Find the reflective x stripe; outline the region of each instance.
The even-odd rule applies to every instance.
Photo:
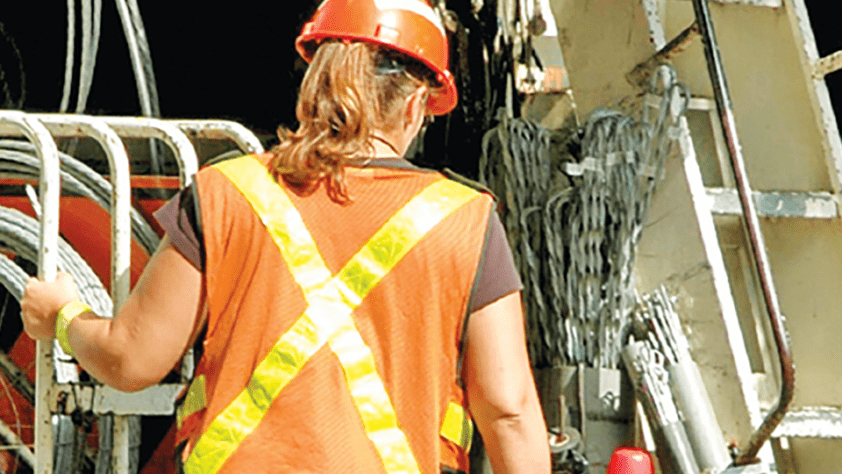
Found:
[[[207,404],[206,395],[206,380],[204,375],[199,375],[193,379],[189,387],[183,403],[178,408],[176,422],[179,429],[186,418],[204,408]]]
[[[420,471],[404,434],[399,428],[393,405],[377,372],[374,357],[357,330],[351,314],[373,288],[433,227],[457,209],[478,195],[474,190],[448,180],[437,181],[423,190],[394,215],[335,276],[331,275],[301,218],[285,191],[277,185],[262,164],[251,156],[214,166],[231,180],[250,203],[276,243],[296,282],[302,287],[308,307],[257,366],[246,388],[214,420],[197,442],[184,466],[186,473],[216,472],[233,453],[241,441],[255,429],[276,397],[316,351],[327,343],[340,361],[346,381],[368,436],[379,453],[387,472],[414,473]]]
[[[449,402],[440,433],[442,437],[456,444],[466,451],[469,451],[472,443],[473,431],[472,421],[464,407],[454,402]]]

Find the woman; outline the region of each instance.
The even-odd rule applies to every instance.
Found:
[[[295,133],[281,132],[281,143],[270,153],[231,160],[200,171],[193,184],[156,215],[168,232],[128,300],[113,319],[100,318],[79,302],[70,276],[62,275],[53,284],[31,280],[21,305],[26,330],[33,339],[57,339],[94,378],[121,390],[138,390],[159,382],[197,340],[203,344],[194,379],[179,407],[177,438],[184,472],[466,472],[472,417],[482,436],[495,472],[550,472],[546,432],[528,362],[518,280],[491,197],[431,172],[417,169],[401,158],[430,114],[447,114],[456,104],[456,89],[447,68],[447,38],[432,7],[419,0],[326,0],[295,44],[310,65],[302,84],[297,111],[300,126]]]

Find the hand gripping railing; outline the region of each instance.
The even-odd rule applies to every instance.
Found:
[[[0,111],[0,135],[13,136],[24,136],[35,144],[38,157],[41,161],[39,192],[41,210],[38,264],[38,276],[45,281],[54,281],[57,275],[59,200],[60,194],[59,157],[56,145],[48,131],[38,120],[17,111]],[[52,344],[39,342],[36,345],[36,387],[35,420],[36,474],[51,474],[53,470],[52,450],[52,419],[49,407],[49,390],[53,382],[54,373],[52,358]]]
[[[131,190],[129,160],[119,136],[101,120],[86,116],[72,115],[43,114],[33,116],[47,127],[54,136],[72,137],[79,136],[89,136],[99,143],[105,152],[108,161],[112,186],[111,207],[112,211],[111,218],[111,294],[115,311],[120,308],[128,297],[130,289],[131,222],[130,218]],[[122,417],[114,421],[113,450],[111,457],[113,472],[118,473],[129,472],[129,451],[127,419]]]
[[[158,138],[168,144],[173,150],[179,169],[179,176],[181,185],[186,186],[192,182],[193,175],[198,171],[198,160],[194,149],[185,135],[175,126],[160,120],[145,118],[115,117],[109,117],[101,119],[122,136],[138,138]],[[123,473],[128,471],[129,438],[129,424],[127,416],[114,416],[113,452],[112,463],[115,473]],[[128,179],[123,186],[126,193],[130,193],[131,188]],[[114,188],[116,193],[119,186],[115,183]]]
[[[129,295],[130,285],[131,222],[129,216],[131,192],[129,161],[120,137],[161,139],[171,147],[178,165],[181,186],[189,185],[198,167],[196,152],[185,133],[195,138],[232,140],[244,153],[258,153],[264,151],[260,141],[246,128],[237,123],[219,120],[188,120],[166,121],[145,118],[109,117],[98,118],[78,115],[40,114],[35,115],[14,111],[1,111],[0,116],[0,135],[28,137],[34,144],[41,162],[40,197],[42,211],[38,265],[40,277],[47,281],[54,281],[57,269],[58,209],[60,190],[58,153],[52,136],[72,137],[87,136],[95,140],[103,149],[108,160],[112,185],[112,233],[111,290],[115,308],[119,308]],[[96,397],[88,386],[74,392],[76,403],[94,406],[94,413],[115,413],[111,472],[124,473],[129,471],[129,432],[126,414],[163,414],[171,411],[177,386],[157,386],[134,394],[124,394],[103,386]],[[36,451],[35,472],[39,474],[53,472],[51,411],[56,409],[55,398],[66,386],[55,386],[50,347],[39,343],[36,388]],[[186,376],[193,372],[191,364],[184,364]],[[65,409],[74,409],[72,402]]]

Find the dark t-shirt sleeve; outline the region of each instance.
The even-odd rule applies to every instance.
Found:
[[[155,212],[154,216],[169,237],[173,246],[196,268],[203,272],[201,244],[197,236],[198,223],[193,212],[188,212],[188,207],[184,204],[191,204],[193,197],[193,190],[192,186],[182,190]]]
[[[473,294],[469,303],[469,314],[511,293],[522,289],[522,283],[515,265],[512,253],[507,240],[505,230],[497,212],[493,212],[489,224],[488,235],[477,275],[476,289]]]
[[[521,290],[522,286],[506,236],[504,227],[498,215],[495,211],[490,218],[488,233],[482,258],[477,273],[475,288],[468,306],[469,314],[513,292]],[[201,234],[193,204],[194,195],[191,186],[180,192],[157,211],[154,216],[169,236],[173,246],[196,268],[203,272],[202,246],[203,242],[196,236]]]

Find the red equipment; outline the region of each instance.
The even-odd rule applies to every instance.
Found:
[[[654,467],[649,452],[640,448],[623,447],[615,450],[609,463],[606,474],[654,474]]]

